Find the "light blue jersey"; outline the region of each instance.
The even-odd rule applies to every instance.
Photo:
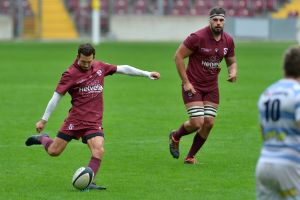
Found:
[[[258,104],[260,115],[260,123],[262,128],[264,143],[261,152],[260,161],[271,163],[283,163],[299,167],[300,161],[300,129],[297,125],[297,121],[300,121],[300,85],[297,81],[290,79],[282,79],[269,87],[262,93],[259,99]]]

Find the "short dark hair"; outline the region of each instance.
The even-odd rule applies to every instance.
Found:
[[[300,77],[300,46],[298,45],[296,45],[289,48],[285,51],[284,58],[284,62],[283,66],[285,74],[285,76],[296,78]]]
[[[93,57],[95,57],[95,51],[94,47],[90,44],[88,43],[84,43],[86,44],[81,44],[78,49],[78,55],[79,57],[81,53],[82,54],[86,56],[89,56],[93,54]]]
[[[215,7],[211,9],[209,15],[209,16],[218,15],[224,15],[225,17],[226,13],[226,12],[224,8],[220,7]]]

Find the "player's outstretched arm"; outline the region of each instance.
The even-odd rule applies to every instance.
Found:
[[[54,93],[48,104],[43,116],[36,124],[36,130],[37,132],[41,132],[44,128],[52,112],[53,112],[61,98],[62,98],[62,95],[56,92],[54,92]]]
[[[160,73],[153,71],[155,72],[150,72],[138,69],[134,67],[127,65],[119,65],[118,64],[116,73],[124,74],[134,76],[142,76],[147,77],[153,80],[156,80],[160,78]]]

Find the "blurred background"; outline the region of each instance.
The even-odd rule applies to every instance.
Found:
[[[93,10],[99,11],[98,30],[101,34],[101,40],[134,41],[172,41],[183,40],[190,33],[207,25],[208,21],[207,17],[209,10],[214,6],[221,6],[225,8],[227,12],[226,26],[225,30],[238,39],[273,40],[296,40],[299,27],[298,19],[300,11],[300,0],[0,0],[0,40],[75,40],[90,39],[92,32],[92,14]]]

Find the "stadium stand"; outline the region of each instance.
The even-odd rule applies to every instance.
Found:
[[[198,16],[207,16],[210,9],[214,6],[223,6],[227,11],[228,16],[239,17],[268,16],[272,12],[278,11],[283,4],[290,1],[288,0],[101,0],[101,31],[103,35],[109,33],[109,20],[111,15],[162,15],[160,14],[166,15],[185,16],[189,15]],[[64,0],[65,5],[75,20],[77,29],[81,35],[86,34],[90,34],[91,28],[91,0]],[[290,13],[290,15],[295,15],[294,13]],[[163,7],[159,7],[160,4]]]
[[[77,30],[75,28],[73,20],[70,18],[69,14],[61,0],[43,0],[42,7],[43,12],[42,15],[42,22],[43,26],[42,27],[41,38],[44,39],[74,39],[78,38]],[[36,1],[34,0],[30,0],[28,1],[32,3]]]
[[[0,14],[9,14],[17,12],[17,8],[19,8],[16,6],[17,2],[8,0],[0,0]],[[31,7],[28,1],[26,0],[22,0],[21,6],[23,10],[23,15],[26,16],[32,16],[33,14]]]
[[[220,6],[226,8],[228,16],[246,17],[261,16],[270,16],[277,18],[298,17],[300,12],[300,0],[101,0],[101,18],[100,22],[102,34],[109,33],[109,20],[111,15],[165,15],[186,16],[190,15],[195,16],[207,16],[210,9],[214,6]],[[51,30],[63,30],[68,27],[64,32],[66,38],[72,38],[77,37],[76,31],[80,36],[89,35],[91,31],[91,15],[92,11],[91,4],[92,0],[42,0],[43,10],[42,16],[44,37],[53,37],[55,38]],[[38,7],[37,4],[38,0],[21,0],[24,16],[24,26],[28,29],[36,29],[37,25],[31,17],[36,15]],[[0,0],[0,14],[16,16],[16,5],[17,0]],[[73,32],[71,36],[67,36],[65,32]],[[55,25],[59,26],[60,23],[60,27],[53,28]],[[74,31],[72,26],[76,28]]]
[[[295,17],[299,17],[300,9],[300,1],[298,0],[291,0],[291,1],[287,3],[282,7],[275,13],[271,16],[274,18],[282,18]]]
[[[133,1],[133,13],[136,14],[146,14],[148,10],[148,2],[145,0],[137,0]]]

